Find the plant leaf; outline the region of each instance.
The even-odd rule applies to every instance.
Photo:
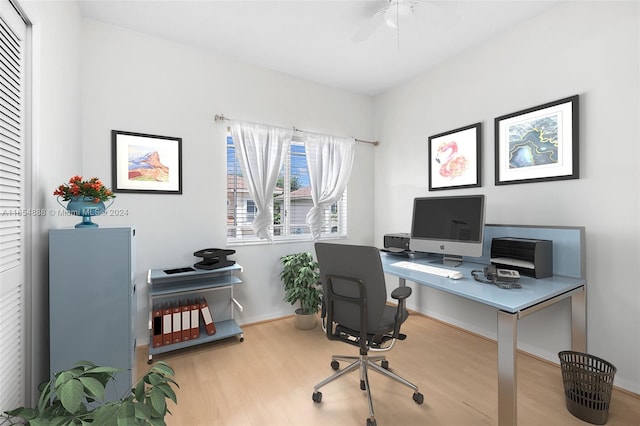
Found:
[[[103,400],[105,395],[105,388],[103,384],[98,380],[92,377],[84,377],[82,376],[78,378],[90,395],[95,397],[100,400]]]
[[[123,371],[123,370],[111,367],[100,366],[96,366],[85,371],[85,374],[102,373],[106,373],[112,375],[119,372]]]
[[[21,407],[10,411],[5,411],[5,414],[9,414],[7,415],[14,417],[19,417],[25,420],[29,420],[34,419],[37,415],[38,414],[36,410],[32,408],[25,407]]]
[[[153,367],[152,367],[151,371],[158,372],[166,376],[175,376],[175,373],[173,369],[167,364],[164,362],[160,361]]]
[[[158,413],[163,414],[166,412],[166,405],[165,396],[163,392],[159,389],[154,387],[151,391],[149,396],[153,407]]]
[[[163,393],[175,403],[177,404],[177,398],[175,393],[172,388],[167,384],[166,383],[157,385],[158,389],[162,390]]]
[[[135,417],[135,405],[131,402],[125,402],[121,404],[116,416],[117,420],[117,426],[128,426],[132,425],[134,426],[138,423]]]
[[[145,420],[149,420],[151,417],[151,411],[148,406],[142,403],[137,403],[135,406],[135,417],[139,419]]]
[[[63,371],[57,374],[55,380],[55,386],[56,390],[58,388],[69,381],[77,377],[77,374],[72,370],[66,370],[68,371]]]
[[[51,426],[51,422],[47,419],[43,418],[37,418],[30,420],[29,423],[30,426]]]
[[[164,377],[156,373],[150,373],[148,374],[149,380],[151,385],[155,386],[164,382]]]
[[[111,403],[98,407],[94,412],[94,419],[93,424],[97,426],[98,425],[104,426],[116,424],[116,417],[118,409],[117,403]]]
[[[73,421],[68,419],[68,415],[65,415],[60,417],[56,417],[50,420],[50,423],[47,418],[42,420],[46,421],[42,425],[53,426],[70,426],[74,425]]]
[[[78,411],[84,396],[84,385],[77,379],[72,379],[61,386],[58,390],[58,395],[63,406],[69,413],[74,414]]]
[[[145,384],[143,380],[139,380],[134,390],[134,394],[137,401],[141,402],[144,400],[145,392]]]
[[[150,398],[146,398],[144,402],[148,409],[149,409],[151,418],[158,418],[162,417],[163,413],[158,412],[153,406]]]

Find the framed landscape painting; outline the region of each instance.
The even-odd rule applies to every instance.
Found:
[[[542,105],[495,118],[495,184],[499,185],[579,178],[579,158],[578,95],[576,95]]]
[[[112,130],[112,183],[114,192],[151,193],[182,194],[181,173],[181,138],[153,135],[138,133]]]
[[[476,123],[468,126],[435,135],[428,138],[429,178],[429,191],[459,188],[480,187],[480,157],[481,123]]]

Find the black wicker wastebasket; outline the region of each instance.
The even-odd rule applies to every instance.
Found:
[[[570,413],[579,418],[590,423],[601,425],[607,422],[614,377],[617,370],[612,364],[600,358],[585,353],[570,351],[561,351],[559,355],[567,408]]]

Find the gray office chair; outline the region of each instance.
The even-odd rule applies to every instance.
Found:
[[[409,317],[405,305],[405,300],[411,293],[411,287],[397,287],[390,296],[398,301],[397,307],[387,305],[386,285],[379,252],[375,247],[322,243],[316,243],[315,247],[323,290],[323,323],[328,339],[342,341],[359,347],[359,356],[348,356],[336,355],[332,356],[331,367],[338,371],[315,386],[312,398],[314,402],[320,403],[322,399],[320,388],[336,379],[356,370],[360,370],[360,389],[367,391],[370,416],[367,420],[367,426],[376,425],[368,376],[369,369],[389,377],[413,389],[413,400],[420,405],[425,400],[417,386],[390,371],[388,363],[384,356],[369,356],[369,352],[385,351],[391,349],[397,340],[403,340],[406,336],[400,334],[400,325]],[[339,360],[352,361],[346,368],[339,370]]]

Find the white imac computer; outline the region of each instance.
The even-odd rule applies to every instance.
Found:
[[[430,197],[414,198],[412,223],[410,239],[410,251],[443,254],[443,264],[451,266],[456,266],[462,263],[462,256],[481,257],[483,249],[484,213],[485,212],[484,195],[470,195],[466,196]]]

